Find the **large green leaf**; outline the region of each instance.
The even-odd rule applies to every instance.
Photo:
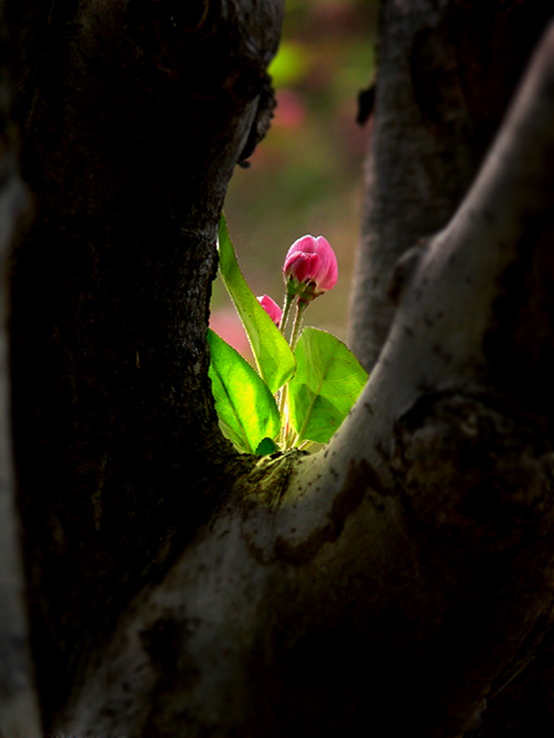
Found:
[[[328,441],[340,425],[357,399],[367,380],[367,373],[344,343],[328,332],[308,326],[303,330],[295,351],[297,363],[297,372],[288,384],[289,401],[291,421],[298,435],[297,445],[306,440],[324,443]]]
[[[259,373],[273,394],[286,383],[294,373],[296,367],[294,356],[288,344],[269,316],[261,306],[249,287],[240,270],[234,249],[228,232],[225,216],[222,217],[219,230],[219,242],[220,272],[224,283],[235,305],[248,336]]]
[[[214,332],[209,329],[208,338],[211,355],[211,361],[209,371],[219,424],[223,434],[242,452],[255,453],[263,439],[275,437],[279,433],[280,423],[279,412],[272,394],[266,385],[245,359]]]

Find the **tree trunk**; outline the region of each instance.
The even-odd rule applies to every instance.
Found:
[[[5,25],[0,17],[0,45],[3,51],[0,60],[0,146],[1,150],[0,217],[1,221],[0,238],[0,735],[21,738],[38,734],[39,725],[38,703],[33,689],[31,663],[28,642],[28,631],[24,598],[25,592],[22,555],[19,538],[21,533],[16,507],[16,489],[14,475],[10,421],[10,387],[7,324],[9,305],[7,289],[10,247],[29,208],[29,200],[17,168],[17,155],[9,107],[9,86],[6,48]]]
[[[372,373],[358,404],[326,448],[311,457],[297,451],[261,460],[234,453],[218,432],[207,372],[206,334],[210,285],[216,270],[215,234],[227,183],[237,162],[247,157],[267,127],[273,104],[266,68],[277,47],[283,7],[277,0],[53,2],[4,0],[15,83],[13,114],[21,132],[21,172],[34,196],[34,221],[14,250],[10,282],[11,373],[14,453],[34,669],[44,731],[62,735],[143,738],[251,736],[404,735],[453,738],[475,727],[485,704],[503,690],[530,690],[514,679],[539,649],[553,618],[551,391],[553,360],[550,244],[554,225],[554,29],[546,30],[551,13],[532,2],[386,1],[383,6],[376,109],[352,325],[353,345]],[[17,688],[0,692],[0,731],[31,736],[34,718],[25,626],[3,632],[7,653],[19,659]],[[8,445],[3,470],[2,602],[24,624]],[[488,731],[498,736],[511,723],[504,707],[491,708]],[[20,207],[2,209],[6,245]],[[495,141],[496,131],[535,46],[537,50]],[[6,659],[0,684],[16,684],[14,667]],[[30,707],[15,715],[12,694]],[[529,708],[516,735],[529,734]],[[543,652],[541,678],[550,673],[547,648]]]
[[[35,222],[13,255],[11,318],[14,434],[37,680],[46,723],[65,700],[82,652],[95,649],[130,598],[148,581],[161,576],[244,464],[219,436],[207,372],[206,330],[211,282],[217,270],[215,236],[226,187],[237,160],[263,130],[273,103],[265,69],[277,47],[282,12],[281,3],[176,2],[42,3],[4,0],[17,82],[13,112],[22,132],[22,171],[35,196]]]

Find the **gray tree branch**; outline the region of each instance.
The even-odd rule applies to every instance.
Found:
[[[370,152],[367,164],[364,214],[352,304],[349,343],[368,371],[373,367],[389,331],[395,310],[388,291],[394,265],[403,253],[446,226],[477,173],[502,120],[516,85],[551,14],[550,8],[533,3],[487,4],[450,1],[437,3],[430,0],[414,0],[408,3],[387,2],[383,5],[378,60],[377,91]]]

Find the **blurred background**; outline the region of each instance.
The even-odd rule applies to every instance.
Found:
[[[339,280],[334,290],[320,297],[310,305],[305,322],[330,331],[345,341],[351,281],[359,233],[363,186],[363,163],[368,144],[371,125],[359,126],[356,122],[359,92],[369,86],[373,79],[378,0],[287,0],[284,28],[279,53],[270,67],[278,104],[270,131],[251,158],[249,169],[237,168],[230,185],[225,207],[229,228],[243,273],[256,295],[268,294],[281,306],[283,299],[282,267],[287,250],[296,239],[308,233],[325,236],[335,250],[339,267]],[[211,327],[246,356],[248,349],[246,339],[231,302],[219,278],[215,281],[211,307]]]

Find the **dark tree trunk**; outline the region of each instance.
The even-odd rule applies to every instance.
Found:
[[[5,374],[0,385],[1,421],[8,428],[6,399],[11,392],[17,497],[23,534],[18,547],[10,445],[2,445],[0,610],[6,657],[0,665],[0,733],[29,736],[35,731],[39,703],[44,729],[62,735],[143,738],[391,734],[451,738],[475,728],[485,703],[501,693],[484,719],[489,736],[539,734],[536,691],[544,695],[539,711],[548,727],[551,713],[547,682],[551,670],[553,477],[551,444],[553,346],[552,269],[554,126],[554,30],[544,35],[552,12],[535,2],[388,0],[383,5],[375,118],[352,326],[354,348],[373,372],[359,403],[325,450],[311,457],[296,453],[262,461],[234,453],[217,428],[207,371],[206,334],[210,285],[216,270],[215,233],[228,181],[237,162],[247,157],[267,128],[274,101],[266,69],[278,43],[283,3],[277,0],[74,0],[68,3],[3,0],[12,60],[13,116],[20,130],[21,171],[34,199],[33,221],[14,249],[9,282],[11,391]],[[12,163],[0,194],[5,252],[23,209],[10,191],[23,191]],[[22,591],[25,581],[33,669],[29,664]],[[526,81],[500,130],[517,82]],[[515,678],[542,647],[535,669]],[[522,710],[516,717],[506,709],[521,694]]]
[[[7,2],[3,4],[11,33],[16,89],[13,112],[22,133],[22,172],[35,196],[35,218],[13,257],[11,319],[14,434],[38,682],[47,721],[66,697],[79,655],[112,625],[124,604],[146,582],[158,577],[224,492],[220,482],[238,462],[218,434],[207,373],[208,355],[205,341],[211,283],[217,269],[215,236],[228,180],[254,127],[262,128],[271,110],[271,92],[265,69],[277,47],[282,3],[174,2]]]
[[[33,686],[26,607],[24,602],[25,586],[20,541],[21,530],[16,507],[16,487],[12,454],[13,450],[10,418],[11,394],[11,379],[9,373],[9,340],[7,330],[7,321],[9,309],[8,281],[10,248],[17,235],[30,203],[18,170],[14,127],[10,120],[9,97],[9,73],[5,26],[0,16],[0,292],[0,734],[15,737],[37,734],[39,723],[38,706]]]

